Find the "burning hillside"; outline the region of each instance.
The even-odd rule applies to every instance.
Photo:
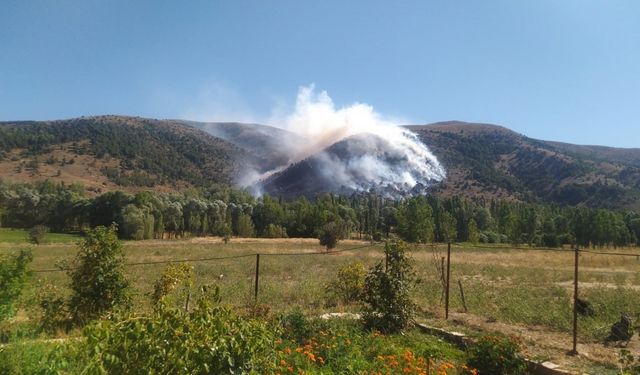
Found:
[[[309,196],[325,191],[344,193],[355,191],[375,189],[395,196],[412,194],[423,191],[427,187],[445,178],[445,172],[436,158],[414,133],[385,119],[367,105],[359,103],[337,110],[326,91],[316,95],[311,87],[301,89],[297,99],[295,112],[280,121],[285,129],[299,136],[297,142],[285,145],[289,156],[288,163],[260,175],[253,183],[258,193],[266,192],[274,195],[295,196],[302,194]]]

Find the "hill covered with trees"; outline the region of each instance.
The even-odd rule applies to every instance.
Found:
[[[51,181],[81,184],[95,192],[120,189],[137,190],[141,188],[165,191],[178,190],[185,187],[218,184],[230,185],[234,183],[240,165],[252,158],[247,152],[221,139],[174,121],[166,121],[120,116],[99,116],[56,121],[0,122],[0,170],[4,179],[11,181],[33,182],[47,179]]]
[[[141,190],[174,192],[193,187],[207,188],[212,185],[237,186],[240,177],[249,170],[261,173],[287,162],[288,154],[283,150],[300,137],[287,131],[263,125],[232,123],[203,123],[178,120],[159,120],[119,116],[99,116],[56,121],[0,122],[0,174],[5,181],[33,183],[46,180],[81,185],[91,194],[120,190],[134,193]],[[614,209],[640,210],[640,149],[622,149],[598,146],[584,146],[536,140],[495,125],[455,122],[446,122],[428,125],[407,126],[432,150],[447,171],[446,180],[431,187],[428,193],[441,197],[454,197]],[[289,166],[276,175],[264,181],[266,187],[278,187],[266,192],[291,200],[303,195],[312,200],[316,195],[328,191],[348,195],[352,193],[348,188],[327,182],[328,175],[317,168],[314,155]],[[336,154],[346,160],[348,156],[338,142],[324,150],[324,154]]]
[[[532,139],[499,126],[458,122],[445,122],[429,125],[407,127],[419,135],[444,165],[448,173],[447,179],[434,189],[434,193],[441,196],[483,197],[493,199],[574,205],[593,207],[640,209],[640,149],[622,149],[598,146],[582,146]]]

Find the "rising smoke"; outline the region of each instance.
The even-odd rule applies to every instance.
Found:
[[[264,174],[260,178],[263,182],[284,169],[290,164],[312,157],[320,169],[320,173],[337,186],[353,190],[368,190],[372,188],[408,192],[421,187],[426,187],[445,178],[445,171],[436,158],[414,133],[384,118],[367,104],[357,103],[347,107],[336,109],[332,100],[326,92],[315,93],[313,86],[299,88],[294,112],[270,123],[301,136],[296,142],[288,145],[289,163]]]

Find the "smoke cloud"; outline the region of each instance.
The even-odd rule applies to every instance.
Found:
[[[275,126],[282,128],[298,135],[296,142],[288,145],[289,163],[266,173],[260,177],[263,182],[289,165],[311,157],[320,168],[320,172],[338,186],[354,190],[366,190],[376,188],[406,193],[421,187],[426,187],[445,178],[445,171],[437,159],[415,134],[377,113],[370,105],[359,103],[337,109],[326,91],[316,93],[313,85],[299,89],[294,111],[282,118],[269,121]]]

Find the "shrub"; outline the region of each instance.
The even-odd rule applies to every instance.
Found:
[[[85,329],[86,342],[82,351],[88,354],[89,360],[85,373],[137,374],[234,374],[254,372],[259,373],[270,364],[274,345],[274,334],[264,321],[242,319],[230,310],[219,305],[218,288],[197,300],[195,308],[186,313],[180,308],[169,308],[162,306],[148,316],[123,316],[110,320],[97,321]]]
[[[285,338],[293,340],[298,343],[302,343],[313,335],[314,331],[313,325],[301,311],[293,311],[283,316],[280,320],[280,324],[283,330],[283,335]]]
[[[49,231],[49,227],[42,225],[36,225],[28,230],[27,235],[29,242],[33,243],[34,244],[40,244],[44,242],[46,235]]]
[[[27,265],[31,262],[33,258],[31,252],[27,250],[22,250],[16,256],[0,257],[0,321],[11,317],[15,314],[14,304],[20,295],[30,273],[26,269]]]
[[[363,323],[367,329],[376,330],[386,333],[398,332],[407,327],[414,315],[415,307],[410,298],[410,291],[415,283],[415,277],[411,260],[406,257],[404,243],[400,241],[389,241],[385,247],[385,255],[387,259],[387,270],[381,261],[371,269],[366,277],[361,300],[365,305],[363,313]]]
[[[47,333],[53,333],[59,330],[65,330],[69,328],[70,320],[68,309],[67,302],[59,288],[52,284],[45,284],[38,292],[38,303],[41,311],[40,320],[40,328]]]
[[[363,264],[359,262],[355,262],[350,264],[344,265],[340,268],[335,279],[328,284],[326,289],[331,299],[336,299],[345,304],[353,303],[359,301],[364,287],[364,283],[367,272]]]
[[[190,290],[193,283],[193,267],[185,263],[173,265],[168,265],[162,275],[154,284],[154,291],[152,297],[152,302],[156,305],[165,300],[166,300],[173,291],[179,288],[178,292],[174,302],[178,303],[188,298],[190,294]]]
[[[342,238],[343,234],[343,229],[339,223],[335,222],[329,222],[323,226],[319,232],[319,237],[320,245],[326,246],[326,249],[329,250],[335,248],[338,242],[338,240]]]
[[[75,323],[84,324],[101,316],[116,307],[125,305],[128,301],[126,293],[129,284],[123,274],[124,258],[121,242],[117,238],[117,226],[113,223],[109,228],[101,226],[87,232],[85,238],[78,242],[79,251],[74,260],[67,268],[67,272],[71,279],[72,294],[69,303],[70,310]]]
[[[500,335],[487,335],[480,337],[477,343],[470,348],[469,353],[468,365],[478,370],[479,375],[518,375],[527,373],[527,365],[520,351],[520,344],[514,339]]]

